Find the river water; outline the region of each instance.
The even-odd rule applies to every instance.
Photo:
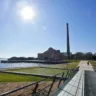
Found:
[[[47,65],[36,63],[0,63],[0,69],[5,68],[21,68],[32,67],[36,67],[45,66]]]
[[[10,68],[22,68],[31,67],[35,67],[46,66],[48,65],[37,63],[0,63],[0,69],[4,69],[8,68],[12,69]],[[3,60],[4,60],[4,59],[3,58]],[[0,59],[0,61],[1,61],[1,60]]]

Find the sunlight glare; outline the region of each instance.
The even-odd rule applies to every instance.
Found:
[[[36,15],[35,12],[31,6],[23,6],[25,7],[21,8],[20,13],[21,18],[25,20],[29,20],[33,19]]]

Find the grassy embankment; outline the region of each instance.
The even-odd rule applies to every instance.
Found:
[[[33,81],[37,81],[43,79],[39,77],[29,76],[17,75],[4,73],[0,73],[0,82],[22,82],[20,81],[24,82],[28,81],[26,82]]]
[[[33,74],[37,74],[50,75],[54,75],[58,73],[65,71],[63,70],[55,69],[45,68],[36,67],[32,68],[28,68],[16,69],[9,70],[7,71],[16,72],[21,72]]]
[[[73,61],[68,61],[71,63],[63,64],[59,64],[53,65],[49,65],[49,67],[56,68],[70,68],[68,69],[76,68],[80,61],[75,61],[71,60]]]
[[[95,69],[96,69],[96,61],[89,61]]]
[[[29,76],[17,75],[12,74],[0,73],[0,82],[19,82],[23,81],[21,82],[32,81],[37,81],[43,78],[33,76]],[[47,68],[43,68],[37,67],[38,68],[34,67],[36,68],[26,68],[12,69],[7,71],[18,72],[23,72],[28,73],[39,74],[50,75],[54,75],[61,72],[66,72],[66,70],[54,69]],[[49,65],[49,67],[56,68],[76,68],[79,62],[79,61],[70,60],[71,63],[65,64],[59,64],[53,65]]]

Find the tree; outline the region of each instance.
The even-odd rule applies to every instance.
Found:
[[[85,57],[84,53],[80,52],[79,52],[75,53],[75,54],[74,58],[78,60],[86,59],[85,58]]]
[[[89,52],[85,53],[85,58],[88,60],[92,60],[92,54],[93,56],[92,52]]]
[[[96,52],[94,55],[93,53],[92,59],[95,60],[96,60]]]

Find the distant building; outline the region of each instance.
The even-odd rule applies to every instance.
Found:
[[[50,47],[48,50],[43,53],[39,53],[38,55],[38,59],[41,60],[56,60],[54,61],[58,60],[56,61],[67,59],[67,56],[63,56],[65,55],[59,51],[61,50],[56,50]]]
[[[71,59],[72,52],[71,54],[70,49],[70,44],[69,31],[69,26],[67,22],[66,27],[67,31],[66,29],[67,33],[67,37],[66,35],[67,43],[66,41],[67,45],[67,52],[60,52],[60,50],[56,50],[50,47],[48,50],[43,53],[39,53],[38,55],[38,59],[41,60],[60,60]]]

